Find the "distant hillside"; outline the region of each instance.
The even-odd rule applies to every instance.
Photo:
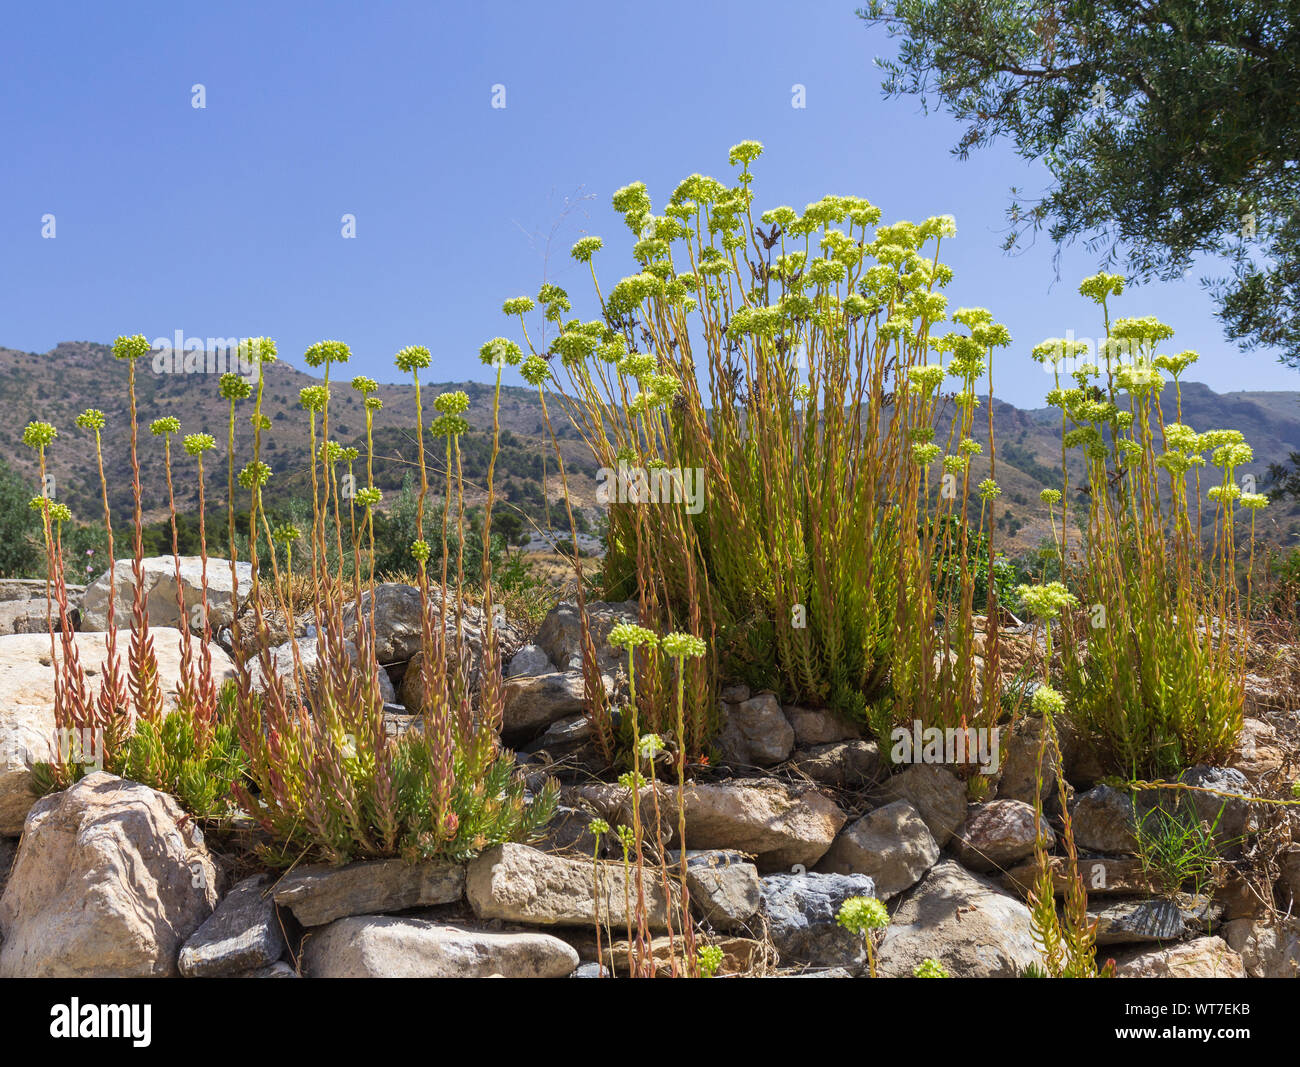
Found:
[[[35,418],[55,423],[61,434],[48,455],[59,496],[82,521],[95,522],[100,515],[99,482],[89,438],[73,426],[76,414],[88,407],[100,407],[108,418],[105,442],[110,499],[117,522],[127,518],[131,504],[126,369],[104,344],[69,341],[42,355],[0,348],[0,402],[9,415],[0,425],[0,450],[35,486],[35,457],[20,442],[22,427]],[[998,401],[994,406],[997,478],[1003,489],[995,510],[1000,546],[1012,554],[1033,548],[1051,534],[1038,492],[1061,484],[1059,410],[1026,410]],[[208,464],[212,504],[224,500],[227,403],[218,396],[217,374],[156,374],[144,359],[138,366],[139,447],[148,518],[162,518],[166,506],[161,445],[148,434],[148,422],[166,413],[179,418],[183,432],[206,431],[218,439],[218,456]],[[1254,471],[1261,480],[1269,464],[1300,450],[1300,392],[1238,392],[1219,395],[1201,384],[1183,386],[1183,421],[1200,430],[1225,427],[1239,428],[1255,449]],[[542,481],[552,502],[560,495],[553,456],[545,437],[536,393],[520,386],[502,389],[503,450],[496,469],[502,500],[536,515],[545,505]],[[319,380],[282,362],[269,366],[263,407],[273,426],[264,439],[264,457],[275,473],[274,486],[281,499],[307,495],[308,424],[298,401],[298,390]],[[376,419],[376,480],[386,489],[396,489],[415,462],[415,395],[410,384],[384,384],[379,391],[385,406]],[[490,440],[492,385],[472,382],[422,384],[425,424],[433,418],[432,397],[449,388],[469,393],[472,433],[465,440],[465,474],[471,484],[482,484]],[[364,446],[364,414],[360,399],[347,385],[348,370],[332,391],[330,436],[347,444]],[[576,433],[554,412],[576,503],[593,504],[595,463]],[[1300,503],[1271,506],[1259,530],[1271,542],[1290,547],[1300,536]],[[192,462],[182,455],[176,460],[179,506],[191,509],[197,501]],[[237,466],[250,459],[249,405],[239,405]],[[980,411],[976,435],[987,447],[972,467],[976,483],[988,473],[986,413]],[[425,441],[435,483],[441,478],[442,451],[436,441]],[[1162,401],[1167,422],[1174,419],[1173,390],[1167,389]],[[1071,484],[1078,488],[1081,470],[1072,463]]]

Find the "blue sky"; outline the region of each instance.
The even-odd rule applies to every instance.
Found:
[[[566,198],[581,197],[556,234],[548,275],[580,297],[590,291],[566,250],[584,232],[607,238],[598,265],[606,285],[632,270],[627,232],[608,204],[614,188],[644,179],[659,208],[678,181],[694,170],[727,178],[727,148],[745,138],[765,143],[755,185],[760,207],[802,205],[827,193],[866,195],[891,220],[951,212],[959,226],[943,257],[956,269],[950,305],[987,305],[1017,340],[997,364],[997,393],[1019,405],[1040,406],[1048,381],[1027,352],[1046,335],[1094,336],[1099,323],[1074,287],[1097,263],[1081,246],[1065,251],[1058,282],[1046,241],[1015,258],[1000,251],[1008,187],[1043,188],[1045,175],[1002,145],[961,162],[950,154],[958,127],[909,98],[884,101],[873,57],[893,52],[890,39],[854,18],[854,0],[792,4],[761,0],[627,5],[593,2],[458,4],[172,3],[19,5],[7,13],[0,96],[4,160],[0,190],[0,345],[39,352],[65,340],[110,341],[115,335],[272,336],[292,362],[316,339],[349,341],[356,371],[395,381],[390,356],[405,344],[426,344],[434,354],[434,380],[483,378],[477,347],[510,327],[499,313],[502,298],[536,291],[546,265],[541,248]],[[1241,354],[1222,337],[1208,296],[1194,279],[1130,290],[1117,307],[1120,314],[1157,314],[1177,328],[1177,343],[1203,353],[1198,378],[1217,389],[1300,389],[1300,376],[1267,353]],[[356,239],[341,237],[344,213],[356,216]],[[192,85],[205,86],[206,109],[192,108]],[[55,215],[56,238],[40,235],[45,214]],[[805,86],[806,107],[792,108],[793,85]],[[493,108],[493,85],[505,86],[505,108]]]

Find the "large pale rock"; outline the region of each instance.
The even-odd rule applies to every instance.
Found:
[[[1007,869],[1033,852],[1040,830],[1044,838],[1046,850],[1050,851],[1054,843],[1054,833],[1044,819],[1036,823],[1033,806],[1018,800],[994,800],[972,808],[964,824],[956,833],[954,850],[958,859],[970,869],[982,872]]]
[[[467,865],[466,895],[477,916],[535,925],[586,925],[594,922],[597,898],[602,922],[607,920],[616,928],[626,924],[628,875],[621,863],[595,862],[547,854],[523,844],[507,843],[487,850]],[[668,908],[662,885],[649,866],[642,886],[648,923],[654,929],[667,929]],[[637,894],[633,869],[631,894],[634,910]],[[600,889],[599,899],[595,890],[598,881]]]
[[[784,968],[795,965],[859,967],[866,962],[866,948],[862,936],[840,926],[837,917],[841,905],[851,897],[876,895],[873,880],[865,875],[807,873],[770,875],[762,879],[762,911],[767,921],[771,939],[780,954],[780,963]]]
[[[1227,922],[1220,931],[1230,947],[1240,955],[1247,973],[1254,978],[1294,978],[1300,976],[1300,920],[1278,916],[1271,921],[1259,921],[1248,919],[1238,919]]]
[[[937,959],[953,977],[1016,977],[1032,965],[1041,965],[1041,957],[1033,941],[1030,912],[1022,902],[1000,890],[990,879],[969,872],[955,861],[945,860],[936,865],[896,909],[879,950],[878,971],[884,977],[909,977],[925,958]]]
[[[919,812],[940,848],[946,845],[966,816],[966,787],[958,777],[943,766],[927,764],[914,764],[891,776],[884,785],[884,797],[889,800],[906,800]]]
[[[52,628],[54,632],[61,632],[61,618],[57,603],[49,604],[43,596],[37,599],[8,601],[0,601],[0,634],[29,633],[48,634]],[[75,630],[79,616],[79,609],[70,607],[71,628]]]
[[[60,749],[53,708],[55,663],[63,661],[61,638],[54,641],[57,660],[52,658],[49,635],[24,634],[0,636],[0,834],[21,834],[24,820],[35,800],[30,787],[32,764],[52,759]],[[168,709],[173,709],[180,680],[181,632],[175,629],[150,627],[161,686]],[[96,694],[103,678],[103,663],[106,653],[106,633],[75,634],[78,659],[85,671],[91,692]],[[235,676],[234,664],[218,646],[211,644],[213,678],[219,686]],[[130,639],[130,630],[118,630],[117,645],[121,670],[125,672]],[[196,671],[200,648],[197,640],[192,643]]]
[[[502,737],[509,745],[529,741],[554,723],[585,711],[585,689],[583,676],[579,670],[531,675],[520,675],[506,681],[503,694]]]
[[[1246,978],[1247,974],[1241,957],[1219,936],[1207,936],[1176,945],[1154,949],[1129,950],[1115,955],[1116,977],[1125,978]]]
[[[716,783],[687,783],[684,798],[687,848],[698,849],[731,849],[754,855],[760,871],[790,870],[794,865],[813,867],[829,848],[847,819],[843,811],[829,798],[813,787],[792,786],[769,779],[738,779]],[[660,810],[675,833],[678,787],[661,785]],[[618,815],[619,821],[631,824],[630,802],[624,801]],[[643,815],[651,809],[652,796],[647,788],[640,799]]]
[[[731,705],[723,704],[723,725],[716,742],[723,763],[739,767],[767,767],[781,762],[789,756],[794,747],[795,733],[773,694],[759,695],[741,703]]]
[[[151,627],[179,627],[183,625],[177,598],[176,565],[174,557],[167,555],[142,559],[142,582]],[[207,595],[209,623],[214,633],[220,627],[229,625],[233,616],[231,609],[232,580],[229,561],[210,556],[207,566]],[[180,579],[186,611],[185,621],[195,633],[202,628],[202,606],[204,589],[201,556],[182,556],[180,560]],[[85,631],[102,631],[108,628],[109,573],[106,569],[102,575],[86,588],[81,604],[81,628]],[[114,566],[115,624],[121,628],[130,622],[134,595],[133,560],[118,559]],[[250,562],[236,563],[239,599],[241,603],[251,590],[252,570]]]
[[[581,670],[581,624],[576,603],[565,602],[558,605],[543,620],[535,640],[560,670]],[[589,631],[596,653],[597,664],[602,672],[616,673],[620,671],[626,674],[627,654],[624,650],[614,648],[608,644],[609,632],[619,623],[639,623],[639,606],[635,600],[620,603],[604,602],[590,602],[586,605]]]
[[[285,941],[269,890],[270,876],[263,874],[245,879],[230,890],[214,911],[185,943],[179,955],[178,968],[184,977],[221,977],[272,966],[278,961],[285,948]]]
[[[376,585],[373,597],[376,635],[375,654],[380,664],[389,665],[408,661],[423,649],[423,600],[418,587],[399,583],[381,583]],[[461,630],[470,659],[471,681],[476,679],[481,655],[484,618],[480,608],[466,604],[460,611]],[[519,634],[507,621],[502,608],[494,611],[493,626],[502,663],[507,662],[523,644]],[[454,647],[457,616],[456,605],[450,604],[444,624],[449,643],[449,653]],[[344,609],[344,637],[356,638],[356,607],[350,603]],[[441,590],[430,585],[431,626],[442,617]],[[371,592],[365,589],[361,597],[361,616],[368,627],[371,614]]]
[[[212,912],[218,900],[219,872],[205,846],[202,833],[171,796],[102,772],[93,772],[68,789],[40,800],[30,812],[11,878],[0,903],[0,977],[156,977],[176,975],[179,948]]]
[[[557,978],[569,976],[579,965],[578,953],[564,941],[543,933],[484,930],[465,924],[445,924],[413,917],[357,916],[338,920],[310,934],[304,944],[304,967],[309,977],[322,978]]]
[[[868,875],[873,879],[879,899],[887,900],[917,883],[939,858],[940,850],[924,821],[914,807],[906,801],[896,801],[871,812],[843,829],[818,865],[820,872]]]
[[[460,865],[432,862],[408,863],[400,859],[350,863],[340,867],[313,865],[297,869],[280,880],[273,892],[275,903],[289,909],[303,926],[319,926],[347,916],[400,911],[412,908],[454,902],[463,896],[466,870]]]

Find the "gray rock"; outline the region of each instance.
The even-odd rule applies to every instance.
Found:
[[[1056,788],[1058,770],[1055,752],[1049,741],[1042,758],[1041,787],[1038,786],[1039,758],[1044,723],[1041,717],[1027,716],[1009,730],[1002,732],[1002,767],[997,794],[999,798],[1017,800],[1032,804],[1036,793],[1043,799],[1053,794]]]
[[[581,627],[576,603],[561,603],[551,610],[541,624],[535,641],[561,670],[581,668]],[[588,627],[595,650],[598,667],[604,673],[626,672],[627,660],[626,652],[608,645],[608,636],[613,627],[620,623],[639,623],[639,604],[635,600],[620,603],[592,602],[587,604]]]
[[[720,699],[725,703],[740,703],[750,699],[752,694],[750,689],[747,685],[739,684],[724,687],[720,692]]]
[[[1138,859],[1097,856],[1081,856],[1078,862],[1078,870],[1089,898],[1107,896],[1149,894],[1152,890]],[[1006,873],[1002,880],[1004,886],[1023,895],[1027,894],[1037,883],[1038,869],[1035,860],[1031,857]],[[1070,882],[1068,865],[1064,856],[1048,856],[1055,895],[1062,896],[1067,892]]]
[[[202,557],[180,556],[180,575],[187,617],[182,622],[177,593],[175,557],[167,555],[142,559],[142,584],[151,626],[178,628],[186,623],[196,632],[201,630],[204,587]],[[207,587],[208,617],[213,630],[230,624],[233,615],[231,608],[232,581],[229,562],[210,557],[207,567]],[[109,572],[105,572],[86,588],[81,604],[81,630],[86,631],[106,631],[109,596]],[[133,559],[117,559],[114,569],[115,626],[123,629],[129,625],[134,595]],[[241,601],[251,592],[252,570],[250,562],[236,563],[239,597]]]
[[[837,788],[859,788],[874,782],[880,773],[880,754],[876,741],[854,740],[821,745],[795,752],[791,762],[795,768],[816,782]]]
[[[744,931],[759,909],[762,887],[756,866],[740,853],[723,850],[688,851],[686,883],[691,907],[716,929],[725,932]],[[679,871],[680,853],[670,853],[668,857],[669,870],[675,873]]]
[[[839,926],[837,916],[841,905],[849,898],[858,896],[875,897],[875,887],[871,878],[865,875],[807,873],[803,874],[773,874],[762,879],[762,911],[768,923],[771,938],[780,955],[782,967],[798,964],[832,967],[838,966],[861,967],[866,961],[866,951],[862,937]]]
[[[940,850],[924,821],[911,803],[899,800],[874,810],[843,829],[817,867],[818,871],[829,873],[864,874],[872,877],[878,898],[887,900],[917,883],[939,858]]]
[[[235,978],[295,979],[301,977],[288,962],[278,961],[268,965],[254,968],[228,976]]]
[[[258,875],[241,881],[223,897],[216,909],[184,944],[179,956],[178,967],[183,977],[217,977],[270,966],[280,959],[285,947],[283,935],[268,888],[270,876]]]
[[[1203,792],[1189,791],[1178,794],[1193,805],[1198,818],[1203,822],[1215,825],[1215,840],[1234,853],[1238,851],[1242,839],[1256,829],[1252,802],[1241,797],[1252,797],[1254,792],[1244,772],[1233,768],[1198,765],[1187,769],[1179,777],[1180,782],[1201,789],[1209,789],[1239,795],[1230,798]]]
[[[585,688],[583,676],[578,670],[534,675],[520,675],[505,682],[503,698],[502,736],[507,744],[519,744],[530,740],[558,721],[585,713]]]
[[[1219,936],[1207,936],[1179,944],[1152,949],[1139,948],[1119,952],[1115,956],[1117,978],[1246,978],[1247,974],[1241,957]]]
[[[887,800],[907,800],[920,814],[940,848],[946,845],[966,817],[966,787],[958,777],[942,766],[927,764],[914,764],[887,779],[882,790]]]
[[[628,875],[622,864],[550,855],[522,844],[508,843],[494,847],[469,862],[466,879],[466,896],[477,917],[536,925],[590,925],[595,921],[597,896],[595,886],[600,884],[599,909],[601,920],[610,922],[616,930],[627,923]],[[652,876],[645,879],[643,889],[648,924],[655,930],[667,929],[668,906],[661,883]],[[630,893],[635,908],[635,885]]]
[[[1117,901],[1100,908],[1089,909],[1089,918],[1097,922],[1096,939],[1098,945],[1179,940],[1187,931],[1182,912],[1175,902],[1167,899],[1150,899],[1138,901]]]
[[[1238,919],[1227,922],[1220,931],[1230,947],[1240,955],[1247,973],[1255,978],[1294,978],[1300,975],[1300,920],[1275,916],[1269,921]]]
[[[436,862],[408,863],[399,859],[350,863],[344,866],[311,865],[293,870],[278,882],[273,893],[275,902],[291,911],[303,926],[319,926],[345,916],[400,911],[416,907],[450,903],[460,899],[464,892],[465,870],[463,866]]]
[[[795,733],[773,694],[761,694],[740,704],[724,706],[724,721],[716,743],[723,762],[740,767],[765,767],[780,763],[788,757],[793,749]]]
[[[422,650],[424,602],[418,587],[400,583],[380,583],[374,589],[374,606],[376,639],[375,654],[380,663],[386,665],[409,661]],[[457,617],[461,620],[462,632],[470,660],[471,683],[476,681],[480,661],[484,620],[481,610],[473,605],[461,605],[459,615],[454,604],[448,608],[444,627],[449,638],[455,638]],[[494,615],[493,628],[503,662],[509,661],[523,644],[518,632],[509,624],[499,608]],[[356,608],[352,603],[344,607],[344,637],[356,637]],[[434,619],[442,617],[441,590],[431,586],[428,598]],[[361,596],[361,616],[368,623],[371,612],[371,593],[367,589]],[[449,652],[454,646],[454,641],[449,641]]]
[[[597,843],[596,836],[590,826],[597,815],[585,807],[560,803],[541,835],[532,845],[541,851],[551,853],[566,853],[594,858]],[[607,853],[608,840],[601,842],[601,854]]]
[[[315,703],[321,682],[321,651],[318,637],[297,638],[297,661],[294,656],[294,642],[286,642],[269,652],[269,665],[275,676],[279,678],[288,695],[293,693],[296,664],[301,663],[302,674],[298,677],[304,699]],[[265,666],[260,656],[250,662],[251,684],[255,692],[265,692],[268,684]],[[381,697],[385,703],[396,703],[396,693],[387,672],[380,667],[377,673]],[[344,649],[353,666],[360,665],[358,648],[348,639],[344,644]]]
[[[952,977],[1016,977],[1032,965],[1041,965],[1041,957],[1034,943],[1030,912],[1022,902],[1001,890],[989,879],[970,872],[953,860],[939,862],[916,888],[901,901],[887,929],[878,953],[878,973],[888,977],[912,977],[915,968],[929,957],[938,960]]]
[[[796,744],[801,747],[805,747],[861,738],[862,732],[859,726],[828,710],[793,706],[784,708],[784,713],[794,732]]]
[[[522,647],[511,659],[505,673],[507,678],[536,675],[554,672],[555,668],[545,650],[536,644],[530,644]]]
[[[1136,815],[1135,801],[1130,793],[1105,785],[1098,785],[1079,796],[1072,811],[1073,832],[1077,846],[1084,850],[1115,855],[1130,855],[1136,852],[1136,839],[1135,835]]]
[[[954,851],[958,859],[969,869],[985,873],[1009,868],[1032,853],[1040,830],[1045,840],[1045,849],[1050,851],[1054,843],[1054,833],[1045,820],[1036,825],[1034,810],[1029,804],[1018,800],[1000,799],[972,807],[965,822],[955,835]]]
[[[174,977],[180,947],[213,911],[219,895],[220,872],[208,852],[201,832],[171,796],[103,772],[92,772],[69,788],[37,801],[31,809],[10,879],[0,903],[0,977]]]
[[[608,969],[598,962],[590,961],[580,964],[576,970],[569,976],[572,978],[582,979],[593,978],[604,978],[609,977],[609,973]]]
[[[529,745],[524,751],[546,751],[556,758],[580,750],[594,738],[595,731],[590,718],[584,712],[551,723],[539,738]]]
[[[684,800],[687,845],[700,849],[734,849],[753,855],[760,871],[787,871],[798,865],[811,868],[823,857],[847,819],[841,808],[815,788],[795,786],[768,779],[735,779],[723,782],[687,784]],[[676,831],[677,786],[660,785],[660,809],[673,835]],[[625,799],[611,820],[632,825],[630,800]],[[647,787],[640,801],[643,814],[651,810],[652,795]]]
[[[303,953],[305,972],[313,978],[465,978],[498,976],[512,978],[556,978],[569,976],[579,965],[578,953],[561,939],[542,933],[486,930],[463,924],[444,924],[412,917],[356,916],[338,920],[312,933],[305,941]]]

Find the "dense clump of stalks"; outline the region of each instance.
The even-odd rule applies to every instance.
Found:
[[[419,371],[431,365],[429,350],[414,345],[397,353],[396,366],[414,376],[421,491],[412,554],[418,566],[422,604],[420,673],[422,723],[397,737],[389,736],[377,660],[373,509],[382,498],[373,481],[373,415],[380,407],[376,382],[361,375],[350,384],[366,398],[366,486],[357,490],[352,469],[360,454],[329,438],[330,372],[351,356],[345,344],[329,341],[312,346],[305,355],[309,365],[324,368],[323,384],[303,389],[299,398],[309,417],[312,496],[309,567],[314,603],[315,665],[309,672],[298,638],[291,639],[292,664],[276,664],[260,631],[256,664],[245,662],[235,643],[239,683],[239,735],[257,794],[242,784],[235,789],[242,805],[260,820],[277,842],[274,858],[290,862],[310,853],[335,863],[361,857],[401,855],[409,859],[463,857],[502,841],[526,838],[550,817],[556,796],[553,785],[529,799],[512,758],[499,743],[503,695],[500,654],[492,621],[490,591],[485,594],[479,691],[471,690],[470,651],[461,622],[463,562],[449,575],[450,501],[459,499],[457,524],[465,519],[459,473],[459,437],[467,428],[465,394],[445,394],[434,402],[439,414],[429,430],[445,439],[448,462],[441,523],[443,569],[436,586],[425,567],[431,551],[424,535],[428,480]],[[252,461],[239,476],[250,495],[249,540],[253,569],[254,626],[265,630],[256,547],[261,536],[290,548],[300,531],[268,527],[260,492],[269,472],[260,461],[260,440],[255,430]],[[293,616],[273,551],[274,586],[286,619]],[[263,356],[260,362],[252,422],[259,427]],[[346,554],[351,554],[350,579],[343,568]]]
[[[424,612],[422,649],[423,725],[395,738],[387,728],[377,659],[373,510],[383,495],[373,482],[373,416],[381,405],[374,380],[359,376],[350,383],[366,398],[365,488],[357,489],[354,468],[361,454],[329,438],[330,371],[351,354],[342,342],[324,341],[306,351],[307,364],[324,370],[324,383],[303,388],[300,399],[310,421],[312,510],[307,567],[315,648],[309,660],[292,624],[287,663],[273,656],[269,603],[292,621],[292,545],[303,533],[287,522],[272,530],[261,497],[272,471],[261,459],[262,435],[271,425],[261,409],[266,366],[277,358],[274,342],[261,337],[241,344],[241,364],[256,369],[254,382],[233,373],[222,376],[219,393],[227,402],[227,531],[232,587],[230,609],[236,680],[218,691],[213,674],[205,515],[207,490],[203,456],[217,444],[209,433],[186,434],[183,449],[197,464],[203,596],[192,615],[183,596],[174,496],[172,438],[181,431],[178,419],[164,415],[150,426],[163,444],[181,631],[179,672],[173,711],[166,712],[143,588],[142,514],[135,401],[135,361],[150,349],[143,337],[118,338],[113,353],[128,362],[134,499],[133,610],[125,671],[117,652],[111,577],[105,667],[97,693],[88,685],[69,623],[60,539],[61,523],[71,518],[64,506],[38,496],[32,505],[43,511],[49,567],[49,627],[56,666],[55,709],[61,744],[34,776],[40,792],[65,787],[86,771],[82,739],[94,735],[94,757],[110,770],[176,794],[189,811],[208,818],[230,813],[236,804],[261,822],[275,842],[269,858],[289,861],[310,855],[340,863],[357,856],[463,857],[501,841],[526,838],[550,817],[556,797],[552,783],[532,798],[499,740],[503,693],[488,574],[479,689],[471,691],[470,653],[460,622],[464,563],[448,575],[450,501],[458,498],[457,532],[465,520],[459,473],[459,444],[468,398],[458,392],[437,398],[433,434],[446,438],[448,469],[442,516],[443,570],[436,588],[425,570],[424,509],[428,482],[420,424],[421,498],[413,556],[417,563]],[[99,447],[105,416],[92,408],[76,421],[95,435],[112,565],[112,530]],[[236,472],[240,404],[251,399],[252,461]],[[45,449],[58,434],[53,426],[33,422],[23,440],[37,450],[44,479]],[[431,362],[427,348],[411,347],[398,354],[397,365],[415,376]],[[251,566],[251,588],[240,588],[238,546],[243,541]],[[236,536],[237,497],[247,493],[248,528]],[[253,641],[242,640],[244,602],[252,605]],[[270,595],[262,589],[264,560],[270,562]],[[287,570],[280,574],[276,544],[283,547]],[[455,602],[455,619],[444,619],[444,605]]]
[[[714,729],[720,674],[776,687],[787,700],[831,706],[884,727],[916,718],[938,726],[976,725],[997,712],[996,612],[985,661],[973,654],[973,550],[986,517],[969,515],[971,457],[983,449],[971,436],[991,350],[1010,340],[981,308],[952,315],[967,332],[931,333],[946,316],[943,289],[953,274],[938,258],[940,241],[954,232],[950,217],[876,227],[881,211],[859,197],[829,196],[799,212],[785,206],[754,216],[751,166],[762,146],[748,141],[731,150],[735,187],[695,174],[680,184],[659,216],[641,182],[620,189],[612,201],[635,235],[639,271],[605,290],[591,267],[599,318],[569,320],[570,296],[555,285],[505,303],[505,313],[519,318],[528,352],[524,377],[549,387],[608,475],[609,532],[604,574],[606,596],[639,598],[642,624],[658,632],[681,630],[708,640],[710,653],[686,672],[687,714],[679,744],[693,756],[705,755]],[[639,658],[644,726],[673,735],[671,678]],[[561,327],[549,346],[535,347],[527,319],[538,303],[546,322]],[[960,578],[945,601],[935,577],[940,558]],[[591,265],[601,239],[587,236],[572,249],[574,259]],[[602,740],[613,734],[598,703],[595,714]],[[978,488],[984,502],[999,492],[990,478]],[[685,506],[691,488],[702,493],[703,508]],[[957,380],[951,401],[940,386],[949,375]],[[946,448],[934,441],[946,422]]]
[[[1217,761],[1229,754],[1241,728],[1255,513],[1268,498],[1240,489],[1234,471],[1252,461],[1253,453],[1237,430],[1197,432],[1183,423],[1180,375],[1198,356],[1192,351],[1169,356],[1158,351],[1174,330],[1151,317],[1111,319],[1107,300],[1123,291],[1121,277],[1103,274],[1085,280],[1080,291],[1102,307],[1106,335],[1095,362],[1084,362],[1068,342],[1048,341],[1034,349],[1035,358],[1054,364],[1057,384],[1047,399],[1062,410],[1062,467],[1068,475],[1067,452],[1081,450],[1086,474],[1086,506],[1071,508],[1069,491],[1045,491],[1062,559],[1068,558],[1071,517],[1082,529],[1081,551],[1069,576],[1080,602],[1064,632],[1060,681],[1071,713],[1114,772],[1130,776],[1175,774],[1192,763]],[[1251,549],[1244,606],[1237,576],[1237,508],[1249,509]],[[1213,533],[1206,545],[1201,535],[1203,498],[1213,507]],[[1166,373],[1174,382],[1175,411],[1163,411],[1161,395]],[[1203,494],[1202,475],[1207,455],[1222,479]],[[1066,358],[1075,360],[1074,387],[1063,388],[1060,371]]]

